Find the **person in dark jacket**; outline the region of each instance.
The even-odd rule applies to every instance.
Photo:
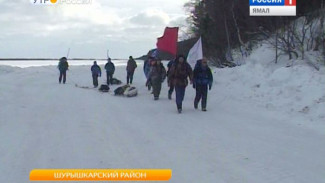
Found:
[[[66,71],[68,70],[69,66],[68,61],[67,63],[67,59],[66,57],[62,57],[59,61],[58,68],[60,72],[59,81],[60,85],[63,77],[63,84],[67,83],[66,82]]]
[[[165,80],[166,76],[166,70],[162,63],[160,59],[157,59],[157,61],[155,60],[152,61],[152,65],[150,71],[148,75],[148,78],[146,84],[147,87],[150,83],[152,86],[153,90],[154,100],[158,100],[159,98],[160,93],[162,85],[162,82]]]
[[[147,80],[148,80],[148,78],[151,66],[151,63],[154,59],[154,57],[148,55],[148,58],[145,60],[143,68],[144,72],[145,75]],[[149,92],[151,89],[151,84],[150,81],[147,85]]]
[[[143,65],[143,71],[147,79],[148,74],[150,70],[150,68],[149,69],[148,71],[148,65],[150,67],[150,61],[152,58],[149,53],[148,53]]]
[[[196,110],[201,99],[201,105],[202,111],[206,111],[207,101],[208,87],[210,91],[211,90],[213,81],[213,76],[211,70],[208,65],[207,63],[207,59],[205,58],[201,59],[203,60],[198,61],[195,67],[193,74],[193,88],[197,89],[196,90],[196,96],[194,100],[194,107]]]
[[[184,99],[185,94],[185,90],[188,84],[188,77],[192,85],[193,73],[191,66],[187,63],[186,58],[182,55],[181,55],[176,58],[175,62],[171,68],[168,75],[169,87],[170,87],[172,83],[175,87],[176,95],[176,99],[177,109],[180,114],[182,111],[182,103]]]
[[[101,68],[98,66],[96,61],[94,61],[94,63],[91,68],[92,76],[93,80],[93,84],[95,88],[98,87],[98,77],[101,77]]]
[[[167,83],[170,83],[169,88],[168,95],[168,99],[171,100],[172,98],[172,94],[174,90],[174,86],[172,82],[171,84],[168,80]],[[175,62],[175,60],[170,60],[167,65],[168,70],[167,71],[167,76],[168,76],[171,69],[171,68]]]
[[[106,63],[105,68],[107,76],[107,85],[113,84],[112,83],[112,81],[115,70],[115,66],[113,62],[112,63],[111,58],[108,58],[108,62]]]
[[[126,69],[127,71],[127,84],[132,84],[133,80],[133,76],[136,68],[137,68],[137,65],[135,61],[132,56],[130,56],[128,61]]]

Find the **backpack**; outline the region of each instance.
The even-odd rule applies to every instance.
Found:
[[[123,85],[125,86],[118,87],[114,92],[115,95],[123,96],[122,95],[129,97],[132,97],[137,96],[138,92],[136,88],[135,87],[131,87],[128,85]]]
[[[114,74],[115,70],[115,66],[111,61],[109,64],[108,62],[105,66],[106,71],[110,73]]]
[[[112,78],[112,84],[118,85],[122,84],[122,81],[119,80],[115,78]]]
[[[67,61],[60,61],[58,67],[58,68],[60,71],[64,71],[68,70],[68,66],[69,68],[68,63]]]
[[[121,86],[114,90],[114,94],[117,95],[124,95],[125,90],[130,86],[126,85],[123,85],[125,86]]]
[[[125,96],[130,97],[134,97],[138,95],[138,92],[136,88],[134,87],[129,87],[125,90],[124,94]]]
[[[99,87],[99,91],[104,92],[108,92],[110,89],[108,85],[102,85]]]

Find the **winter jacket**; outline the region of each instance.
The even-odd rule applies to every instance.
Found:
[[[114,74],[115,70],[115,67],[114,63],[110,62],[108,62],[107,64],[106,62],[105,68],[106,72],[112,74]]]
[[[149,59],[147,59],[144,61],[143,68],[144,73],[146,73],[145,70],[146,72],[146,68],[149,61]]]
[[[175,62],[174,60],[170,60],[167,65],[168,70],[167,73],[167,77],[172,66]]]
[[[65,60],[60,60],[60,61],[58,65],[58,69],[62,72],[66,71],[67,69],[68,71],[69,66],[68,62]]]
[[[193,72],[193,84],[196,85],[207,85],[212,86],[213,80],[213,76],[211,70],[208,66],[202,66],[201,64],[197,64]]]
[[[128,61],[126,70],[129,72],[134,72],[137,67],[137,65],[134,59],[129,59]]]
[[[150,80],[152,82],[162,83],[165,80],[166,76],[166,70],[162,63],[161,64],[152,66],[148,75],[148,80]]]
[[[101,68],[97,65],[93,65],[91,68],[92,75],[96,75],[101,76]]]
[[[175,62],[172,66],[169,73],[168,78],[169,84],[173,84],[175,86],[186,87],[188,84],[188,78],[189,78],[191,82],[193,78],[193,72],[191,67],[187,62],[179,63]]]
[[[145,61],[144,64],[144,68],[143,66],[144,72],[144,73],[147,79],[148,79],[149,74],[151,67],[150,62],[152,61],[149,59]]]

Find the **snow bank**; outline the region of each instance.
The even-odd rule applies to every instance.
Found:
[[[291,116],[301,115],[310,121],[317,121],[319,122],[325,119],[325,105],[324,101],[325,95],[325,72],[324,68],[318,71],[301,60],[288,61],[285,56],[280,57],[278,65],[274,63],[274,51],[266,45],[263,45],[252,53],[253,54],[246,59],[246,64],[236,68],[216,69],[216,84],[220,90],[221,95],[228,95],[234,99],[247,102],[251,105],[254,105]],[[291,67],[286,67],[291,64],[294,63]]]

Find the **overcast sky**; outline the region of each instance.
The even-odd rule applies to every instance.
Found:
[[[21,57],[25,58],[46,57],[56,58],[66,55],[69,47],[71,48],[70,57],[78,57],[87,58],[91,57],[102,58],[106,58],[106,50],[109,49],[111,58],[127,58],[130,54],[136,57],[147,53],[148,50],[155,47],[157,37],[162,36],[165,26],[184,26],[186,17],[183,5],[189,0],[92,0],[92,4],[82,5],[69,5],[65,4],[61,5],[39,6],[32,5],[29,0],[0,0],[0,58],[12,58]]]

